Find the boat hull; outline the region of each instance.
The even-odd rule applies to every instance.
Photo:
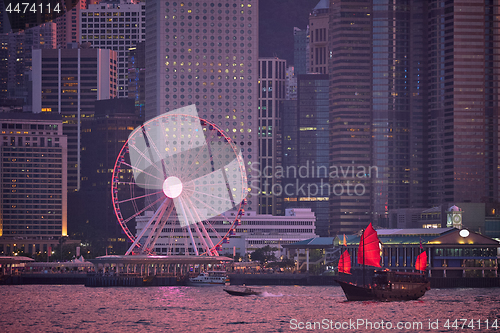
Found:
[[[386,286],[382,287],[361,286],[347,282],[336,280],[335,281],[340,285],[344,292],[346,297],[350,301],[365,301],[369,300],[386,301],[416,300],[423,296],[427,290],[430,290],[430,282],[408,284],[406,289],[393,289]]]
[[[239,291],[227,289],[222,289],[226,292],[231,295],[236,296],[245,296],[260,295],[261,293],[262,292],[257,292],[252,290],[250,291]]]

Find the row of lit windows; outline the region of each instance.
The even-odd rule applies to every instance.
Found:
[[[84,17],[89,16],[89,17],[96,16],[140,16],[139,12],[133,11],[135,12],[119,12],[117,11],[113,12],[109,11],[99,12],[94,12],[82,11],[80,15]],[[145,12],[141,12],[142,16],[145,16]]]

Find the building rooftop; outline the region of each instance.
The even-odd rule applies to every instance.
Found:
[[[325,9],[329,9],[329,1],[327,0],[320,0],[318,4],[313,8],[313,12],[315,10]]]

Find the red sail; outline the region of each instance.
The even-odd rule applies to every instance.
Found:
[[[360,240],[360,244],[358,250],[358,264],[372,266],[377,267],[381,267],[380,262],[381,259],[380,254],[379,240],[376,232],[373,228],[371,222],[363,233]]]
[[[423,251],[418,255],[415,263],[415,267],[416,269],[421,271],[425,271],[427,267],[427,255],[425,251]]]
[[[351,259],[347,249],[342,254],[339,261],[338,268],[338,272],[340,273],[351,274]]]

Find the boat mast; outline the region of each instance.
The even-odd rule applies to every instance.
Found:
[[[363,247],[362,245],[363,251],[363,255],[362,272],[362,276],[363,288],[365,285],[365,247],[364,233],[365,230],[363,230],[362,234],[361,238],[362,236]]]

